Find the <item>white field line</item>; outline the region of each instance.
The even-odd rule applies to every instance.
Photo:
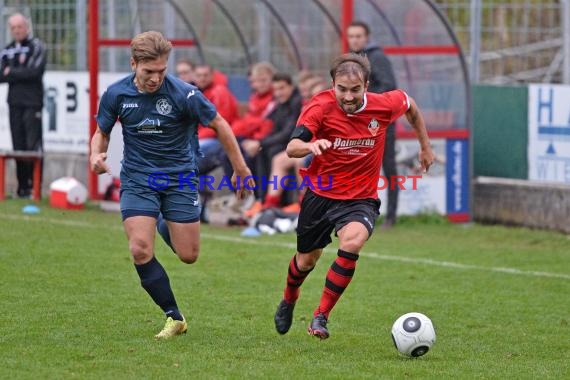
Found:
[[[361,252],[360,256],[387,261],[392,261],[416,264],[420,264],[466,270],[476,270],[483,271],[504,273],[537,277],[560,278],[570,280],[570,274],[520,270],[515,268],[495,267],[490,267],[434,260],[430,259],[414,258],[402,256],[396,256],[379,254],[374,252]],[[243,238],[227,236],[220,236],[209,234],[202,234],[202,236],[213,239],[246,244],[256,244],[270,246],[277,246],[294,250],[296,249],[296,244],[292,243],[287,243],[263,241],[255,240],[251,238],[247,239]],[[326,249],[326,251],[333,251],[333,249]]]
[[[464,270],[472,270],[502,273],[525,276],[552,278],[556,278],[570,280],[570,274],[536,271],[529,271],[505,267],[491,267],[428,259],[378,254],[374,252],[360,252],[361,256],[379,260],[401,262],[419,265],[425,265]],[[84,228],[122,230],[121,226],[98,225],[88,222],[68,220],[62,220],[50,218],[43,218],[39,216],[32,216],[0,214],[0,219],[5,219],[23,221],[38,222]],[[256,245],[261,245],[273,247],[279,247],[292,250],[296,250],[296,244],[292,243],[261,241],[254,238],[244,238],[205,233],[201,233],[201,237],[214,240]],[[327,251],[333,251],[333,249],[327,249]]]

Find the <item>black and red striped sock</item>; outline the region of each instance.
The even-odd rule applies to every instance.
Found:
[[[314,311],[314,316],[315,316],[322,312],[328,319],[329,314],[352,279],[359,255],[339,249],[337,254],[338,256],[329,269],[327,273],[324,289],[318,308]]]
[[[290,262],[288,270],[287,281],[284,293],[284,300],[290,304],[294,304],[298,298],[300,291],[300,287],[313,268],[305,271],[299,270],[296,259],[296,255],[294,255]]]

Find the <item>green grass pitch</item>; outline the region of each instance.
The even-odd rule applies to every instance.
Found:
[[[331,315],[329,326],[332,337],[324,342],[308,336],[305,330],[321,293],[326,271],[335,256],[336,238],[303,286],[291,331],[283,337],[274,332],[273,314],[282,294],[287,266],[294,249],[294,235],[266,236],[255,239],[240,238],[238,229],[203,227],[201,258],[191,267],[180,262],[159,238],[155,252],[167,270],[180,307],[190,321],[188,334],[167,342],[157,342],[152,337],[163,326],[163,315],[139,285],[118,215],[104,213],[92,208],[79,212],[55,210],[41,203],[41,214],[27,216],[21,213],[24,201],[0,201],[0,379],[218,379],[222,378],[309,379],[387,378],[392,379],[505,379],[570,378],[570,237],[561,234],[495,226],[464,226],[407,219],[388,232],[377,230],[362,252],[354,279]],[[398,315],[417,310],[432,318],[438,339],[430,354],[417,359],[400,358],[391,341],[390,327]]]

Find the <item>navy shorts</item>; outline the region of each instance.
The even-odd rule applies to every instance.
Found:
[[[191,223],[199,221],[201,208],[198,191],[198,179],[196,175],[190,178],[184,178],[181,182],[177,173],[165,174],[166,177],[159,178],[153,177],[153,173],[146,173],[130,170],[123,167],[121,173],[120,207],[123,220],[133,216],[148,216],[157,218],[160,212],[166,220],[181,223]]]
[[[307,253],[317,249],[323,248],[332,242],[331,235],[334,228],[335,233],[347,224],[351,222],[360,222],[366,227],[370,236],[374,229],[375,222],[379,215],[380,203],[380,199],[374,199],[338,200],[324,197],[316,194],[308,189],[302,201],[297,230],[297,251],[301,253]]]

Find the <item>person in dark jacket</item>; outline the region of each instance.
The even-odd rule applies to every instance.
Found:
[[[42,151],[43,76],[46,64],[46,50],[43,43],[37,38],[30,36],[30,22],[19,12],[9,17],[8,22],[13,41],[4,48],[0,54],[0,83],[7,82],[9,86],[7,101],[9,106],[9,115],[12,140],[14,150],[31,151]],[[18,196],[26,198],[30,196],[33,185],[33,165],[31,161],[17,160]]]
[[[301,111],[303,100],[298,89],[294,84],[291,76],[286,73],[277,73],[273,76],[272,83],[274,98],[277,104],[273,110],[268,116],[268,119],[272,121],[273,126],[269,134],[260,140],[248,139],[242,141],[241,146],[254,161],[254,174],[260,179],[258,182],[258,190],[256,193],[257,201],[251,209],[247,210],[246,216],[253,216],[262,209],[262,205],[268,186],[275,186],[272,184],[262,185],[261,178],[267,178],[270,174],[272,158],[277,154],[285,150],[292,132],[295,127],[296,123]]]
[[[368,91],[378,93],[382,93],[396,89],[396,79],[390,61],[384,53],[381,47],[370,42],[370,30],[369,25],[361,21],[353,21],[347,29],[347,38],[350,51],[354,53],[366,56],[370,62],[371,66],[371,71],[369,81]],[[395,183],[397,172],[395,155],[395,125],[391,124],[387,130],[383,160],[383,166],[384,174],[389,182],[389,186],[387,186],[388,194],[387,214],[382,228],[390,228],[396,221],[396,215],[398,199],[398,187]]]

